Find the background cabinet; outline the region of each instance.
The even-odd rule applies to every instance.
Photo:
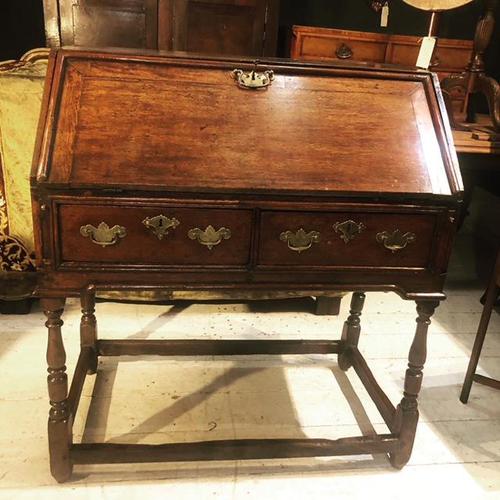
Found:
[[[46,30],[48,40],[51,46],[67,45],[90,46],[123,46],[141,48],[157,48],[158,12],[158,0],[45,0],[45,9],[51,9],[50,15],[46,16]]]
[[[422,38],[414,36],[382,34],[344,30],[299,26],[294,26],[290,53],[290,57],[294,59],[311,60],[348,60],[369,62],[398,64],[408,66],[415,66]],[[431,69],[437,72],[441,78],[463,71],[472,56],[472,40],[458,40],[439,38],[433,59],[431,63]]]
[[[179,50],[225,54],[266,55],[274,55],[276,50],[276,42],[278,19],[279,2],[266,0],[170,0],[174,12],[172,16],[172,47]]]
[[[254,55],[275,55],[279,8],[279,0],[44,0],[46,37],[50,46],[75,45],[98,47],[112,46],[186,51],[204,53]]]

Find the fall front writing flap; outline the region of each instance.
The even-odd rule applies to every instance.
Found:
[[[262,64],[257,70],[273,69],[274,77],[264,89],[247,89],[238,84],[232,71],[239,63],[227,61],[145,56],[77,51],[65,51],[58,54],[46,124],[51,127],[44,137],[46,163],[39,166],[50,182],[75,186],[103,185],[168,190],[288,191],[292,192],[453,194],[460,189],[454,155],[444,129],[431,77],[425,72],[394,71],[287,63]],[[239,62],[246,73],[251,67],[247,62]]]

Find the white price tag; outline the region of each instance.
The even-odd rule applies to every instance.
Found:
[[[436,37],[431,37],[427,36],[422,39],[422,41],[420,49],[416,64],[417,67],[425,69],[428,69],[433,55],[436,42]]]
[[[387,1],[386,1],[381,10],[381,19],[380,23],[381,27],[387,27],[388,25],[389,9],[389,5]]]

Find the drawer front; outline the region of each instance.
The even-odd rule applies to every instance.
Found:
[[[385,57],[386,41],[371,40],[353,39],[340,36],[322,36],[306,35],[301,38],[300,50],[296,58],[307,60],[322,59],[342,59],[358,61],[379,62],[383,62]]]
[[[459,72],[464,71],[471,55],[471,49],[467,46],[457,46],[441,45],[438,41],[429,69],[433,71],[454,72]],[[415,66],[417,61],[420,48],[421,39],[415,39],[415,43],[391,41],[387,53],[387,63],[411,66]]]
[[[472,47],[456,47],[440,46],[439,41],[438,42],[433,59],[433,64],[431,69],[435,71],[443,70],[453,72],[460,72],[464,71],[470,60],[472,53]]]
[[[387,53],[387,57],[386,62],[388,63],[401,65],[408,66],[415,66],[416,64],[420,48],[416,39],[414,43],[391,41]]]
[[[263,266],[350,267],[406,267],[425,268],[430,262],[436,217],[431,215],[338,212],[334,213],[264,212],[261,217],[260,242],[258,264]]]
[[[252,211],[207,208],[150,207],[69,204],[59,206],[58,215],[58,228],[60,244],[60,261],[64,262],[163,265],[240,266],[244,266],[249,262],[252,221]]]

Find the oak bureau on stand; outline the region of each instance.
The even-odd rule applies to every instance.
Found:
[[[41,271],[37,291],[47,318],[50,413],[48,423],[51,472],[59,482],[70,478],[74,464],[271,458],[386,453],[394,467],[402,468],[410,458],[418,418],[417,401],[426,354],[426,335],[433,311],[444,297],[443,286],[462,192],[461,181],[437,78],[425,71],[349,63],[321,64],[271,60],[255,64],[247,59],[196,58],[166,53],[61,49],[51,55],[34,162],[32,187],[37,256]],[[386,422],[389,433],[336,439],[248,439],[153,445],[72,442],[72,426],[86,375],[96,373],[99,356],[144,355],[261,355],[306,353],[337,354],[341,370],[353,367]],[[96,292],[115,290],[157,290],[272,290],[353,291],[351,310],[339,340],[98,340],[94,305]],[[417,303],[416,332],[411,346],[401,402],[395,407],[379,386],[357,346],[365,291],[390,291]],[[61,332],[64,304],[67,297],[81,297],[81,351],[69,390]]]

